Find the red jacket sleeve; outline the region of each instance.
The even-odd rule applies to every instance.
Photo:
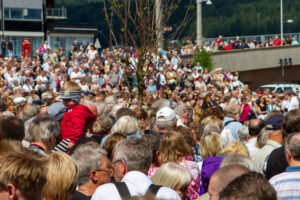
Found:
[[[77,143],[75,142],[86,134],[86,126],[85,128],[86,123],[85,119],[81,112],[73,112],[72,115],[71,126],[71,130],[70,130],[72,137],[73,138],[70,138],[72,143]]]

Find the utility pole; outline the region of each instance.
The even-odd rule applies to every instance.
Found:
[[[1,0],[1,13],[2,21],[1,25],[2,33],[2,38],[4,38],[4,28],[5,30],[4,21],[4,0]]]
[[[201,47],[202,45],[202,0],[197,0],[197,45]]]
[[[155,10],[156,18],[156,30],[157,40],[157,44],[159,48],[163,49],[163,42],[164,40],[163,35],[162,18],[163,14],[162,16],[162,0],[156,0],[155,5],[156,12]]]
[[[281,33],[281,41],[283,38],[283,0],[280,0],[280,21],[281,25],[280,23],[281,27],[280,25]]]

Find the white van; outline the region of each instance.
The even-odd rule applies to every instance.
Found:
[[[262,92],[266,89],[270,89],[270,91],[274,91],[274,89],[276,93],[286,92],[290,92],[293,91],[297,93],[299,93],[300,91],[300,85],[298,84],[294,84],[283,83],[279,84],[268,84],[260,86],[257,90],[257,91],[261,91]]]

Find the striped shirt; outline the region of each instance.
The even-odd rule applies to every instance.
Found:
[[[282,200],[299,200],[300,198],[300,166],[296,166],[294,167],[289,167],[285,170],[287,171],[271,178],[270,181],[271,185],[273,186],[277,193],[278,197]]]

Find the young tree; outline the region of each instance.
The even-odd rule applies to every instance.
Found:
[[[211,55],[208,51],[207,53],[203,47],[200,52],[200,50],[196,50],[194,53],[193,60],[193,64],[196,65],[199,61],[203,67],[208,69],[208,71],[211,71],[213,67],[213,64]]]
[[[110,29],[110,46],[118,46],[120,45],[119,41],[122,41],[121,46],[124,46],[126,52],[125,55],[127,64],[135,69],[138,86],[138,92],[139,106],[142,106],[144,93],[143,87],[145,74],[146,76],[149,72],[149,66],[153,61],[152,52],[156,51],[159,46],[161,49],[164,40],[163,35],[163,28],[169,26],[173,27],[173,31],[165,40],[171,39],[179,36],[190,18],[190,10],[193,10],[192,0],[188,0],[191,1],[187,7],[179,8],[181,0],[111,0],[109,1],[104,1],[104,11],[106,20]],[[186,9],[185,14],[180,22],[177,21],[175,24],[170,24],[170,19],[177,9]],[[130,59],[129,50],[132,46],[137,52],[137,59]],[[121,30],[115,30],[114,23],[119,23],[121,26]],[[119,36],[116,34],[122,32]]]

